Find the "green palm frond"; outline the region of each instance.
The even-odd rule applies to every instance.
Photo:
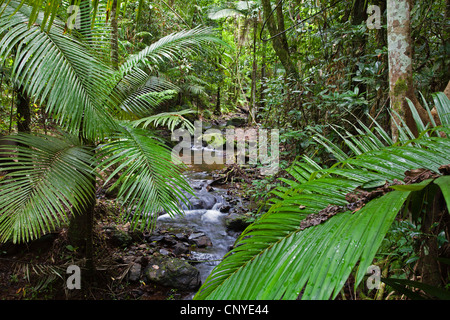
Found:
[[[117,79],[119,79],[112,94],[112,98],[115,102],[115,104],[120,106],[122,110],[139,117],[148,116],[149,112],[157,105],[157,101],[150,98],[148,94],[155,91],[170,90],[180,90],[180,88],[164,78],[155,76],[156,72],[155,68],[163,62],[169,61],[173,61],[187,54],[204,52],[209,47],[211,43],[225,44],[216,37],[210,28],[198,27],[193,29],[177,32],[164,37],[136,54],[129,57],[119,68],[117,72]]]
[[[137,120],[132,122],[132,125],[136,127],[140,126],[147,127],[150,125],[159,126],[166,126],[169,130],[173,132],[176,128],[188,130],[192,135],[194,132],[194,126],[189,120],[184,117],[185,115],[190,114],[196,113],[196,110],[187,109],[182,111],[174,112],[170,112],[162,113],[148,117]]]
[[[449,144],[448,139],[436,137],[424,137],[406,143],[367,152],[349,159],[344,163],[338,163],[333,168],[320,170],[321,176],[305,174],[296,180],[304,182],[294,184],[274,200],[270,210],[244,231],[239,238],[234,248],[213,271],[197,294],[195,299],[297,299],[300,294],[302,299],[325,299],[334,298],[342,287],[353,269],[359,263],[356,284],[361,281],[391,223],[409,197],[411,190],[394,190],[372,201],[355,211],[346,209],[349,203],[345,196],[373,180],[384,179],[383,184],[396,179],[403,181],[405,169],[425,168],[437,173],[440,164],[450,163]],[[313,213],[315,218],[320,211],[325,212],[329,206],[337,206],[341,211],[324,222],[305,228],[299,227]],[[305,172],[301,165],[299,172]]]
[[[0,182],[0,241],[11,239],[15,242],[33,240],[67,222],[70,213],[78,209],[82,209],[87,200],[94,190],[91,178],[92,174],[91,164],[93,153],[73,138],[65,139],[46,136],[21,135],[13,136],[7,138],[21,144],[15,148],[5,147],[0,150],[2,154],[10,153],[13,157],[0,165],[0,171],[9,172]]]
[[[433,99],[440,119],[443,126],[449,126],[450,124],[450,101],[448,97],[442,92],[438,92],[433,95]]]
[[[67,2],[60,0],[51,0],[45,1],[39,0],[41,1],[31,1],[29,2],[33,9],[33,14],[30,15],[28,24],[31,26],[38,21],[38,15],[39,11],[43,11],[43,14],[45,18],[41,23],[41,27],[43,31],[47,27],[48,31],[53,25],[54,21],[57,17],[59,8],[64,5],[67,5]],[[98,0],[90,1],[93,13],[93,23],[96,15],[103,15],[103,23],[107,22],[106,15],[110,13],[113,2],[112,0],[109,0],[105,3],[101,2]],[[141,13],[144,0],[139,0],[139,8],[137,13],[138,17]],[[0,6],[9,4],[12,0],[0,0]],[[117,3],[118,8],[120,8],[122,1],[118,0]],[[80,0],[72,2],[76,5],[80,5]],[[26,2],[21,0],[20,7]]]
[[[180,89],[175,85],[163,78],[152,75],[139,68],[135,68],[132,72],[124,76],[116,85],[114,90],[111,94],[112,99],[119,110],[119,116],[123,118],[129,118],[131,114],[137,117],[141,117],[148,116],[161,101],[152,96],[152,94],[163,92],[168,90],[177,91]]]
[[[120,66],[120,71],[122,75],[126,75],[141,63],[147,61],[146,65],[151,67],[152,64],[157,64],[164,61],[172,61],[190,53],[200,53],[205,51],[209,47],[211,43],[218,43],[223,45],[227,45],[223,41],[214,36],[211,28],[205,27],[197,27],[193,29],[186,30],[171,34],[162,38],[138,53],[131,56]]]
[[[8,6],[2,8],[5,12],[0,18],[0,32],[4,34],[0,41],[0,56],[6,56],[11,53],[15,55],[15,62],[12,68],[12,77],[19,85],[23,85],[28,95],[35,100],[46,101],[46,112],[52,115],[66,129],[74,133],[79,131],[88,138],[97,137],[105,134],[110,128],[114,128],[115,124],[104,105],[108,101],[109,85],[114,74],[108,67],[91,56],[85,45],[69,35],[65,34],[63,25],[56,21],[49,31],[45,32],[35,25],[28,27],[27,22],[33,10],[25,5],[21,6],[17,13],[13,14],[20,4],[16,1],[11,1]],[[43,18],[41,13],[37,18],[38,25]]]
[[[391,223],[413,191],[422,189],[429,181],[415,187],[408,186],[386,194],[353,211],[345,210],[349,204],[346,195],[353,192],[358,188],[368,189],[403,180],[406,170],[424,167],[438,174],[440,165],[450,163],[450,144],[448,139],[422,134],[420,138],[411,140],[407,131],[396,145],[388,145],[392,141],[376,122],[374,132],[362,125],[357,135],[342,135],[343,143],[348,145],[354,156],[350,157],[341,151],[338,145],[332,143],[322,136],[315,137],[341,161],[328,169],[323,169],[310,159],[304,157],[304,162],[294,164],[288,171],[294,180],[282,179],[287,185],[274,189],[271,209],[244,231],[236,243],[235,247],[213,271],[197,294],[195,299],[298,299],[326,299],[335,298],[354,268],[358,263],[356,285],[361,281]],[[318,213],[325,212],[331,207],[342,211],[320,223],[306,228],[301,227],[308,217],[319,218]],[[441,189],[448,199],[448,178],[443,176],[434,181]],[[447,101],[439,106],[444,110],[448,110],[450,105]],[[434,129],[445,131],[449,128],[444,126]]]
[[[151,136],[149,131],[138,128],[133,128],[124,124],[122,130],[112,137],[110,142],[100,147],[97,155],[99,159],[99,168],[106,170],[111,167],[115,168],[105,183],[111,180],[115,175],[121,173],[119,177],[112,187],[119,186],[118,200],[123,206],[128,214],[126,218],[131,220],[133,227],[138,227],[141,215],[148,219],[147,224],[142,225],[152,227],[157,218],[157,214],[164,211],[170,214],[183,214],[179,207],[180,202],[187,202],[183,191],[191,191],[189,184],[181,175],[183,167],[173,164],[171,150],[156,138]]]

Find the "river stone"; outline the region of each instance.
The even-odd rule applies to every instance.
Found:
[[[226,226],[228,230],[236,231],[240,232],[244,230],[251,224],[246,217],[238,214],[233,213],[228,216],[225,219]]]
[[[203,248],[208,246],[212,246],[212,243],[210,239],[202,232],[197,232],[199,233],[192,233],[189,237],[188,239],[191,244],[195,244],[198,248]]]
[[[105,232],[109,239],[112,244],[113,245],[117,247],[126,247],[132,243],[133,241],[132,237],[126,232],[118,229],[117,227],[113,226],[108,226],[110,227],[105,227]]]
[[[183,290],[197,290],[201,283],[199,270],[192,266],[187,261],[176,258],[171,258],[164,256],[153,256],[148,260],[148,265],[144,272],[148,281],[171,288]]]
[[[174,247],[174,251],[173,251],[175,255],[187,254],[189,251],[189,247],[182,243],[177,243]]]
[[[134,282],[138,281],[140,278],[142,266],[138,263],[134,263],[130,269],[128,276],[129,281]]]
[[[212,209],[217,202],[217,198],[213,195],[207,192],[198,192],[200,193],[196,193],[196,197],[192,197],[189,201],[188,206],[182,205],[184,206],[182,206],[184,210],[194,210],[205,209],[207,210]]]

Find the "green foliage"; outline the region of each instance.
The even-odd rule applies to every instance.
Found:
[[[67,136],[63,139],[45,136],[19,135],[9,138],[21,144],[16,147],[3,147],[0,152],[13,155],[9,162],[1,164],[1,171],[10,171],[0,182],[1,193],[0,198],[0,241],[3,242],[10,239],[16,242],[32,240],[68,222],[69,213],[68,208],[82,210],[86,203],[85,201],[94,190],[91,177],[93,151],[85,147],[75,138]]]
[[[439,174],[439,167],[450,161],[448,138],[441,138],[438,131],[449,127],[429,129],[430,137],[422,134],[420,138],[410,140],[406,138],[393,145],[381,140],[367,128],[363,127],[367,134],[359,136],[349,135],[343,140],[353,151],[354,157],[339,153],[335,145],[331,144],[330,151],[335,152],[341,161],[326,170],[304,156],[304,162],[294,163],[288,171],[294,179],[281,179],[287,184],[272,191],[274,195],[270,209],[245,230],[238,239],[234,248],[213,271],[196,295],[195,299],[298,299],[335,299],[354,269],[355,287],[361,282],[378,251],[395,218],[407,202],[416,198],[427,185],[438,185],[446,196],[448,208],[448,176],[427,180],[417,184],[389,186],[396,181],[403,181],[406,171],[417,168],[423,168]],[[388,188],[381,195],[363,204],[349,200],[348,195],[357,194],[362,190],[369,192],[388,183]],[[448,100],[443,106],[446,113],[450,108],[450,104]],[[381,136],[386,137],[385,131]]]
[[[29,96],[41,101],[46,101],[46,112],[54,115],[59,124],[65,129],[74,133],[82,127],[82,132],[86,137],[103,136],[109,128],[114,129],[114,121],[103,105],[107,97],[105,89],[113,76],[112,70],[89,54],[85,44],[73,38],[64,35],[63,25],[57,22],[48,32],[44,32],[37,26],[33,25],[29,28],[27,25],[32,9],[24,5],[13,15],[19,6],[19,2],[11,1],[8,6],[3,7],[4,12],[0,19],[0,30],[10,30],[2,36],[0,43],[0,56],[6,56],[11,53],[14,47],[18,48],[15,54],[15,61],[11,71],[11,76],[17,87],[23,85]],[[36,18],[39,23],[44,16],[40,14]],[[90,120],[83,122],[83,117]]]
[[[7,173],[1,182],[0,240],[29,241],[68,222],[67,216],[76,213],[82,213],[95,194],[94,179],[96,172],[112,168],[114,172],[107,182],[114,176],[119,176],[114,186],[120,185],[118,200],[136,227],[142,214],[148,220],[142,227],[153,227],[155,214],[163,210],[171,214],[180,214],[177,202],[185,200],[181,190],[191,191],[190,187],[181,175],[181,167],[173,163],[170,150],[147,130],[133,127],[133,125],[168,124],[173,129],[175,125],[192,126],[187,120],[178,116],[191,112],[186,110],[179,113],[177,117],[159,115],[152,118],[144,118],[138,123],[131,123],[129,119],[137,120],[141,116],[148,116],[158,104],[175,96],[177,87],[165,80],[151,75],[164,63],[173,62],[189,53],[203,52],[211,42],[219,42],[208,28],[199,28],[170,34],[126,59],[117,71],[102,61],[104,56],[92,52],[109,42],[93,31],[88,38],[80,32],[65,33],[63,23],[56,20],[47,32],[34,25],[28,27],[26,22],[31,18],[39,24],[45,20],[43,13],[33,17],[34,9],[17,1],[11,0],[1,8],[5,12],[0,18],[0,28],[2,32],[0,57],[14,56],[14,63],[11,69],[11,79],[24,86],[27,95],[46,105],[46,110],[68,134],[58,137],[25,135],[7,137],[21,145],[13,150],[5,149],[11,153],[13,158],[4,158],[0,168]]]
[[[190,190],[189,185],[181,175],[183,168],[172,163],[171,153],[169,149],[155,137],[149,136],[149,132],[142,129],[129,127],[124,124],[121,131],[116,133],[107,144],[101,145],[97,153],[99,161],[98,169],[105,170],[111,167],[115,168],[105,183],[119,174],[121,175],[110,188],[119,187],[118,199],[127,213],[127,219],[131,220],[133,228],[138,225],[142,214],[147,223],[146,227],[154,225],[158,213],[164,211],[170,214],[182,214],[179,208],[179,202],[187,202],[181,190]]]
[[[187,109],[179,112],[162,113],[134,121],[133,122],[133,126],[139,126],[148,127],[151,123],[156,127],[161,127],[166,126],[169,130],[173,132],[176,128],[185,129],[189,131],[192,135],[194,132],[194,127],[192,123],[188,119],[183,116],[195,113],[195,111]]]

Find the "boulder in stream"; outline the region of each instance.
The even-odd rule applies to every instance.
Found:
[[[226,225],[227,229],[228,230],[240,232],[244,231],[251,223],[246,216],[240,214],[232,213],[226,217],[225,220]]]
[[[155,255],[149,258],[147,267],[144,272],[148,281],[171,288],[183,290],[194,290],[198,289],[201,283],[199,270],[197,269],[186,261],[181,259],[164,256]]]

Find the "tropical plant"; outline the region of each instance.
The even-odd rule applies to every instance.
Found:
[[[410,139],[410,133],[404,130],[400,140],[394,144],[388,134],[375,123],[375,130],[362,126],[358,135],[343,134],[343,142],[353,150],[353,156],[346,155],[336,145],[319,136],[315,137],[334,153],[339,162],[326,170],[307,157],[301,162],[294,163],[288,171],[293,178],[283,180],[287,185],[275,189],[270,209],[245,230],[238,239],[235,246],[209,276],[196,295],[195,299],[332,299],[337,297],[350,275],[354,271],[355,287],[362,281],[394,219],[413,201],[423,202],[420,192],[435,185],[441,191],[447,203],[447,211],[450,204],[450,178],[441,166],[450,163],[449,142],[446,137],[441,137],[440,133],[449,134],[449,123],[447,117],[450,107],[450,101],[443,93],[434,95],[434,101],[441,114],[442,127],[427,128],[418,138]],[[413,206],[414,218],[418,218],[418,208]],[[416,179],[408,180],[412,175]]]
[[[95,193],[95,173],[113,167],[107,181],[120,175],[116,184],[120,184],[119,202],[128,214],[151,216],[161,209],[171,213],[181,213],[177,205],[183,198],[182,189],[191,190],[180,173],[182,168],[172,163],[170,150],[147,130],[137,127],[130,121],[150,116],[159,100],[152,100],[151,94],[155,89],[161,91],[175,87],[160,79],[156,80],[152,72],[158,63],[172,61],[187,53],[200,52],[216,39],[210,29],[201,27],[169,35],[131,56],[116,71],[96,56],[96,47],[109,45],[107,39],[86,36],[90,28],[65,32],[64,23],[54,19],[48,31],[41,28],[49,17],[45,13],[41,13],[19,1],[10,0],[0,8],[3,13],[0,18],[0,57],[5,58],[11,55],[15,58],[10,76],[23,86],[28,96],[45,106],[46,112],[52,116],[66,133],[53,137],[37,135],[22,135],[7,137],[18,144],[14,147],[3,147],[1,154],[10,154],[1,165],[1,171],[7,172],[0,182],[0,240],[26,241],[34,239],[66,222],[70,215],[81,214],[86,211]],[[134,227],[138,225],[138,219],[132,219]]]

